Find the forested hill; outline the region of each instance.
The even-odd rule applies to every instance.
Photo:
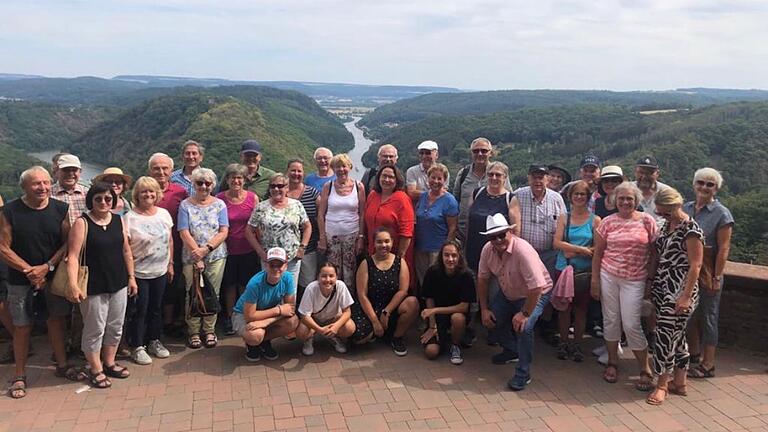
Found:
[[[642,91],[620,92],[589,90],[510,90],[455,93],[434,93],[400,101],[379,107],[360,122],[375,134],[385,134],[382,128],[396,124],[400,125],[410,123],[428,118],[446,115],[481,115],[499,112],[512,111],[528,107],[541,107],[587,103],[602,103],[624,105],[635,111],[698,107],[713,104],[740,101],[757,101],[768,100],[768,91],[690,88],[671,91]]]
[[[279,90],[265,87],[228,87],[203,91],[181,90],[172,95],[156,97],[128,110],[112,120],[104,122],[89,130],[71,145],[70,150],[88,160],[122,167],[134,175],[146,172],[146,157],[160,150],[178,158],[181,144],[189,138],[206,145],[205,165],[220,173],[227,164],[238,161],[240,145],[244,139],[254,138],[262,143],[264,150],[264,164],[281,171],[289,159],[299,157],[310,160],[315,147],[325,146],[339,152],[352,149],[353,140],[342,124],[307,97],[296,92]]]
[[[527,109],[481,116],[446,116],[427,119],[394,129],[379,142],[395,143],[399,150],[401,168],[416,164],[416,147],[421,140],[432,139],[440,144],[441,161],[448,163],[454,171],[470,160],[468,144],[477,136],[486,136],[498,147],[498,158],[510,166],[512,183],[523,184],[528,164],[534,162],[557,163],[575,173],[582,154],[593,151],[607,163],[620,164],[631,177],[635,161],[643,154],[655,154],[661,165],[661,178],[692,199],[691,181],[694,170],[710,165],[724,172],[725,186],[719,195],[733,211],[737,220],[733,257],[742,261],[768,264],[768,207],[761,204],[768,201],[768,102],[728,104],[672,113],[643,115],[621,106],[591,104]],[[366,154],[366,164],[374,164],[376,147]]]

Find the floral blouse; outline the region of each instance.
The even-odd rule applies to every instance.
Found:
[[[274,208],[268,199],[259,203],[250,217],[248,224],[253,227],[259,229],[261,243],[265,251],[273,247],[280,247],[286,250],[288,260],[292,260],[296,255],[301,241],[302,225],[309,221],[306,211],[300,201],[286,197],[288,201],[287,207],[280,209]]]
[[[225,226],[229,227],[228,214],[226,204],[221,200],[216,198],[212,204],[205,206],[197,206],[191,203],[187,197],[180,205],[179,209],[177,227],[178,231],[188,230],[198,245],[204,245],[219,232],[220,227]],[[208,263],[227,257],[227,251],[226,242],[222,242],[218,247],[204,257],[204,262]],[[192,264],[191,251],[184,245],[182,252],[182,260],[184,264]]]

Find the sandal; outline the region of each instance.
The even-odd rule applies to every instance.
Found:
[[[684,397],[688,395],[687,390],[687,386],[686,384],[680,385],[679,386],[672,381],[670,381],[667,385],[667,389],[669,393],[680,396]]]
[[[701,361],[701,355],[699,354],[691,354],[689,358],[690,365],[691,364],[699,364]]]
[[[108,388],[112,386],[111,382],[107,376],[103,371],[95,372],[88,370],[87,373],[87,377],[92,387],[98,389],[104,389]]]
[[[11,398],[15,399],[19,399],[25,397],[27,393],[26,390],[26,376],[22,375],[13,378],[10,382],[11,385],[8,390],[8,394]]]
[[[701,363],[695,367],[689,370],[687,374],[688,377],[701,379],[702,378],[711,378],[715,376],[715,367],[713,366],[708,369]]]
[[[188,346],[192,349],[198,349],[202,347],[202,343],[199,335],[196,334],[194,335],[189,336],[188,341]]]
[[[639,391],[647,392],[654,388],[653,381],[653,376],[648,373],[644,371],[640,373],[640,377],[639,381],[635,384],[635,388]],[[665,393],[667,390],[665,387],[664,389]]]
[[[208,333],[205,335],[205,339],[204,346],[207,348],[212,348],[216,346],[217,344],[217,337],[215,333]]]
[[[608,363],[604,369],[603,378],[606,382],[613,384],[618,381],[618,368],[616,365]]]
[[[127,367],[122,366],[117,363],[109,366],[104,364],[104,373],[108,376],[114,378],[121,379],[125,379],[130,376],[130,372]]]
[[[61,367],[57,366],[54,372],[55,377],[64,378],[68,380],[77,382],[85,380],[89,377],[84,367],[75,367],[65,366]]]
[[[646,399],[646,404],[657,406],[662,404],[668,395],[669,391],[667,387],[656,387],[648,396]],[[663,392],[663,398],[656,395],[660,392]]]

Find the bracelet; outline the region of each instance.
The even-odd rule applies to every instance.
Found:
[[[281,315],[281,309],[280,305],[277,305],[278,311],[278,315]]]
[[[364,239],[366,237],[364,236],[366,235],[360,234],[359,233],[358,238]]]

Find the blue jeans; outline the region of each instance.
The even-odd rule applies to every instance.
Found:
[[[500,290],[491,302],[490,308],[496,318],[496,326],[493,332],[495,338],[505,351],[517,353],[519,358],[515,372],[517,376],[530,377],[530,365],[532,361],[533,355],[534,327],[544,308],[551,298],[551,290],[541,296],[527,322],[522,333],[513,333],[512,322],[513,316],[521,311],[525,303],[525,298],[513,301],[508,300]]]
[[[701,344],[708,346],[717,346],[718,342],[719,330],[718,325],[720,304],[722,288],[713,293],[709,291],[701,289],[699,291],[699,300],[698,311],[702,326],[702,331]]]

